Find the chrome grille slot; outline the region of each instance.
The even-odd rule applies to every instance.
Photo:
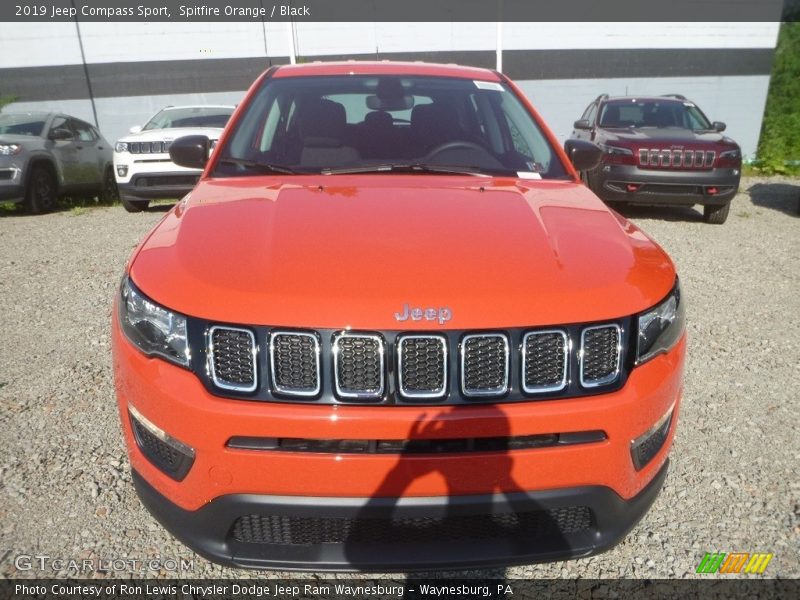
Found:
[[[647,166],[649,163],[649,157],[648,150],[644,149],[640,149],[638,153],[640,165]]]
[[[694,151],[690,150],[686,150],[684,153],[683,164],[683,166],[687,167],[691,167],[693,163],[694,157]]]
[[[207,356],[208,369],[214,385],[222,389],[246,392],[253,392],[257,386],[256,364],[257,348],[254,334],[250,330],[239,328],[219,326],[214,326],[209,329],[207,340],[208,347]]]
[[[273,387],[274,391],[278,393],[297,396],[313,396],[319,393],[321,385],[320,368],[320,345],[317,336],[311,333],[301,332],[278,331],[272,333],[270,339],[270,368]]]
[[[618,377],[620,369],[621,339],[621,330],[619,326],[614,324],[589,327],[585,328],[581,334],[580,369],[580,382],[583,387],[595,387],[610,383]]]
[[[380,336],[372,334],[342,333],[336,336],[333,343],[333,354],[336,392],[340,397],[351,398],[376,399],[382,396],[385,390],[384,371],[384,360],[385,354],[383,341]]]
[[[522,351],[523,390],[527,393],[542,393],[562,390],[567,384],[567,378],[569,343],[567,333],[562,330],[546,330],[526,333],[523,338]]]
[[[716,153],[712,151],[707,151],[705,154],[705,161],[704,166],[707,167],[712,167],[714,163],[716,155]]]
[[[505,394],[508,390],[509,378],[509,342],[504,334],[472,334],[464,337],[461,346],[461,383],[462,391],[465,396],[496,396]]]
[[[398,376],[400,393],[404,396],[410,398],[437,398],[445,395],[447,383],[447,341],[444,337],[435,335],[405,335],[398,343]]]

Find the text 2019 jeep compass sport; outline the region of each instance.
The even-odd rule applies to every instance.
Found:
[[[500,565],[585,556],[614,546],[644,514],[662,486],[679,407],[685,351],[684,306],[674,266],[662,249],[632,224],[606,208],[576,175],[597,163],[600,151],[588,141],[568,142],[565,154],[519,89],[503,75],[488,70],[414,63],[345,63],[272,67],[256,81],[209,157],[209,139],[195,135],[176,140],[169,151],[177,164],[206,168],[196,188],[172,209],[137,248],[126,267],[113,316],[114,369],[121,418],[139,498],[161,523],[193,549],[217,562],[248,567],[327,570],[406,570]]]

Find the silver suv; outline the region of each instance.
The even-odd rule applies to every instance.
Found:
[[[32,213],[41,213],[53,210],[59,196],[97,196],[104,200],[117,199],[117,188],[113,171],[112,147],[94,126],[74,117],[58,113],[0,113],[0,202],[24,202]]]

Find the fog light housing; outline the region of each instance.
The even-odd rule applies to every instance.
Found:
[[[143,455],[156,467],[174,480],[179,481],[183,480],[188,473],[193,463],[195,455],[194,449],[171,436],[144,417],[137,409],[129,405],[129,413],[131,425],[136,443]]]
[[[128,171],[128,167],[124,165],[120,165],[116,167],[116,168],[118,176],[122,177],[126,176]]]
[[[656,455],[662,448],[667,439],[671,424],[674,408],[674,403],[667,412],[646,432],[631,442],[631,453],[633,464],[637,471],[645,467]]]

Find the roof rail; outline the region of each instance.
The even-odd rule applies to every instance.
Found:
[[[668,97],[675,98],[681,100],[686,100],[685,96],[681,94],[663,94],[662,97]]]
[[[595,103],[596,102],[600,100],[608,99],[609,98],[609,94],[607,93],[602,93],[595,99]]]

